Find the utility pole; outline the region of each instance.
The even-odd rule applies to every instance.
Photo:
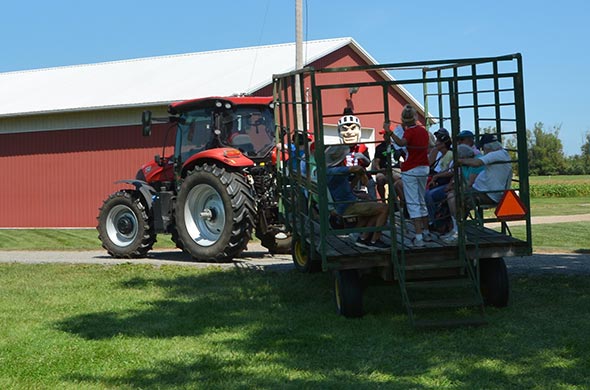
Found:
[[[295,66],[296,70],[303,68],[303,9],[302,0],[295,0],[296,35],[296,51]],[[301,87],[301,79],[299,75],[296,75],[295,80],[295,84],[296,92],[295,90],[296,102],[296,129],[303,129],[303,116],[302,112],[303,108],[302,104]]]
[[[302,4],[302,0],[296,0],[296,16],[295,14],[296,20],[296,69],[301,69],[303,66],[303,19]]]

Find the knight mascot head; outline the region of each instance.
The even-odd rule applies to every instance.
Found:
[[[344,114],[338,121],[338,133],[342,143],[345,144],[355,144],[361,142],[361,125],[360,121],[358,117],[354,116],[351,110],[345,109]]]

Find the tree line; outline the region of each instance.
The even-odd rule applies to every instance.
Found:
[[[534,176],[557,175],[583,175],[590,174],[590,132],[586,133],[585,137],[585,141],[580,148],[580,153],[572,156],[565,156],[563,149],[563,144],[559,138],[560,126],[555,126],[550,130],[545,130],[542,122],[535,122],[533,130],[527,129],[527,144],[529,167],[529,175]],[[508,150],[512,150],[516,149],[514,139],[507,139],[505,145]],[[489,133],[491,129],[486,129]]]

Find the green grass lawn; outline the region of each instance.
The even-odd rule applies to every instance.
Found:
[[[531,198],[531,216],[573,215],[578,214],[590,214],[590,197],[573,197],[569,198]]]
[[[370,286],[365,293],[366,317],[350,320],[336,315],[331,294],[331,276],[325,273],[304,275],[294,271],[279,273],[239,269],[228,271],[169,266],[157,267],[134,265],[103,266],[95,265],[41,265],[1,264],[0,274],[0,389],[252,389],[375,389],[590,389],[590,339],[585,331],[590,320],[590,276],[566,276],[512,277],[512,302],[506,309],[487,309],[489,325],[478,328],[463,328],[445,331],[419,331],[412,328],[402,307],[397,285]]]
[[[0,229],[0,250],[102,250],[96,229]],[[166,234],[158,235],[156,244],[154,246],[155,249],[169,248],[174,248],[175,244],[171,240],[171,236]]]
[[[590,222],[574,222],[570,223],[542,224],[532,226],[532,232],[533,252],[542,253],[549,253],[553,252],[564,253],[590,253],[590,242],[588,238],[590,231]],[[524,226],[515,226],[510,229],[514,236],[521,239],[525,239],[526,235]]]
[[[102,250],[101,246],[95,229],[0,229],[0,250]],[[533,225],[533,244],[535,250],[542,251],[557,251],[565,252],[588,248],[587,236],[590,231],[590,222],[581,222],[577,223],[551,227],[547,225]],[[570,215],[590,213],[590,197],[577,197],[575,198],[535,198],[531,199],[532,216]],[[175,248],[170,235],[158,235],[158,242],[153,246],[157,249]],[[562,235],[563,228],[569,231],[570,227],[572,234]],[[513,232],[518,233],[519,228],[513,228]],[[487,211],[491,216],[494,211]]]

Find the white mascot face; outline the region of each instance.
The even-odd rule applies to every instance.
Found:
[[[341,118],[338,122],[338,128],[339,134],[341,139],[344,144],[355,144],[360,142],[361,138],[361,131],[360,122],[358,118],[354,116],[350,115],[346,115]]]

